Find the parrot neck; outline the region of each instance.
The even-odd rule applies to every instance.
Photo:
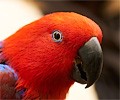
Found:
[[[59,81],[58,82],[60,83],[53,82],[53,84],[46,83],[41,85],[41,86],[37,84],[36,83],[34,87],[30,86],[30,84],[26,84],[26,82],[22,80],[19,79],[17,83],[18,83],[17,87],[16,87],[18,91],[19,91],[23,89],[27,89],[26,90],[23,96],[25,96],[22,98],[27,99],[35,99],[33,98],[42,99],[40,98],[45,99],[64,99],[66,98],[66,94],[68,93],[70,86],[75,82],[71,81],[66,82],[68,81],[66,81],[62,83]]]

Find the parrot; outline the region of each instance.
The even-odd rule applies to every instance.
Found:
[[[92,85],[97,81],[100,76],[102,71],[103,61],[103,53],[101,47],[102,40],[103,36],[102,31],[98,25],[94,21],[87,17],[83,15],[79,14],[75,12],[56,12],[45,15],[41,18],[30,23],[22,27],[12,35],[5,39],[0,42],[0,99],[35,99],[39,100],[44,99],[65,99],[70,87],[76,82],[82,84],[86,84],[86,89]]]

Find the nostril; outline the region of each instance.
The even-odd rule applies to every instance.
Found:
[[[81,78],[85,80],[86,82],[87,80],[86,73],[81,66],[83,65],[79,64],[77,65],[79,70],[81,74]]]

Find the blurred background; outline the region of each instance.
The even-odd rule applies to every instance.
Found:
[[[102,74],[100,78],[96,83],[96,84],[89,88],[90,89],[85,89],[85,86],[80,84],[76,83],[71,87],[69,92],[67,96],[67,100],[97,100],[101,99],[105,100],[112,99],[120,99],[119,96],[119,84],[120,80],[119,75],[119,47],[119,31],[119,27],[120,20],[119,22],[120,14],[120,1],[118,0],[96,0],[92,1],[88,0],[83,1],[67,0],[66,1],[44,0],[0,0],[0,40],[4,40],[4,39],[12,34],[16,31],[21,27],[45,15],[53,12],[64,11],[75,12],[86,16],[90,18],[96,22],[101,28],[103,32],[103,40],[102,47],[104,55],[104,64]]]

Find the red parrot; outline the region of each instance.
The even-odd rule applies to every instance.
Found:
[[[27,25],[23,27],[14,34],[3,41],[0,42],[0,82],[0,87],[1,99],[59,99],[65,99],[67,93],[70,87],[75,81],[82,84],[87,84],[86,88],[91,86],[99,77],[102,69],[103,57],[102,50],[100,45],[102,41],[102,31],[96,23],[90,19],[82,15],[72,12],[57,12],[50,14],[46,15],[38,20]]]

